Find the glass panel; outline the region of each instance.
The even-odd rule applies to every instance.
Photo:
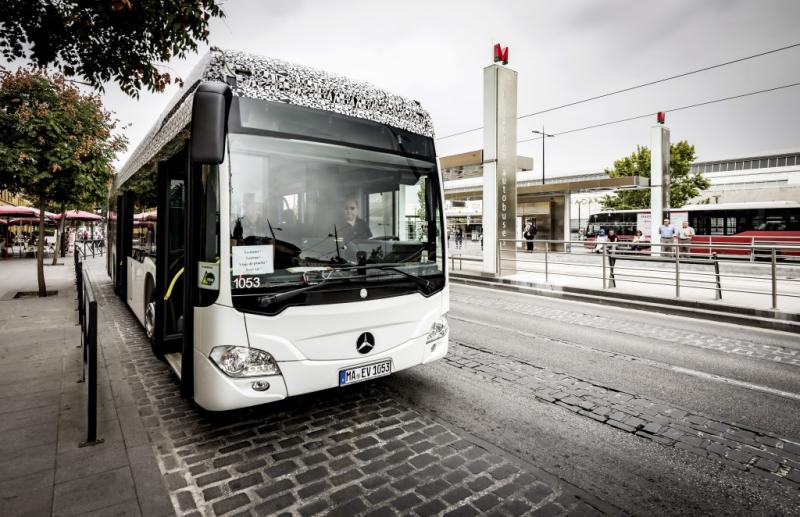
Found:
[[[713,169],[712,172],[719,172],[720,170],[720,164],[718,163],[713,165]]]
[[[738,161],[736,162],[735,163],[735,170],[742,170],[743,168],[743,163],[742,161]]]
[[[164,332],[168,337],[182,332],[183,309],[184,305],[182,293],[184,279],[181,273],[184,264],[185,244],[184,212],[185,202],[185,188],[183,176],[185,172],[179,167],[171,167],[167,197],[168,212],[167,259],[167,283],[172,286],[174,295],[170,296],[165,302],[165,325]]]
[[[393,236],[397,235],[397,224],[400,218],[399,214],[396,214],[394,210],[394,190],[389,192],[373,193],[369,193],[368,217],[367,221],[371,232],[373,236]],[[401,185],[401,198],[405,199],[410,193],[415,199],[421,189],[414,189],[414,192],[410,192],[411,189],[405,185]],[[400,227],[405,228],[406,225],[401,224]],[[402,215],[405,220],[405,210]],[[415,219],[417,214],[412,214]]]
[[[774,158],[769,158],[767,167],[775,167],[776,165],[776,159]],[[764,161],[765,160],[762,160],[762,165]]]
[[[199,247],[200,251],[199,260],[203,262],[218,263],[220,258],[220,241],[218,233],[219,227],[219,185],[218,181],[219,171],[219,166],[203,165],[200,172],[201,204],[201,216],[199,228],[200,240]],[[199,306],[209,306],[217,299],[219,282],[212,278],[203,278],[207,284],[216,285],[218,289],[199,289]]]
[[[442,235],[440,227],[441,211],[438,200],[438,174],[434,163],[401,156],[340,146],[252,135],[231,134],[229,138],[230,208],[231,245],[233,260],[233,294],[248,294],[260,288],[269,292],[294,289],[338,268],[346,268],[336,278],[352,278],[362,282],[379,277],[409,283],[409,277],[389,270],[366,269],[366,274],[346,267],[362,264],[393,264],[414,275],[441,275],[443,271],[440,254]],[[244,272],[245,253],[255,256],[250,274]]]
[[[273,102],[240,97],[235,100],[232,110],[233,124],[237,119],[243,128],[271,131],[295,135],[302,135],[314,138],[372,147],[420,157],[434,157],[432,139],[400,129],[364,119],[355,118],[326,111],[292,105],[281,102]]]
[[[152,167],[141,171],[129,181],[126,187],[132,192],[134,214],[133,219],[132,245],[131,249],[132,257],[142,262],[146,256],[155,260],[156,248],[156,228],[157,224],[156,195],[157,186],[156,169]]]
[[[743,169],[745,169],[746,170],[751,168],[751,164],[752,162],[751,160],[747,160],[743,162]]]
[[[736,217],[727,217],[726,220],[726,231],[728,235],[733,235],[737,233],[736,222]]]
[[[725,225],[724,227],[725,222],[724,218],[720,217],[710,217],[710,235],[725,235]]]
[[[786,158],[784,157],[780,157],[776,159],[776,166],[778,167],[782,167],[786,165]]]

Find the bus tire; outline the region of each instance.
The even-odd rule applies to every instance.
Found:
[[[145,305],[144,322],[145,332],[150,344],[153,353],[158,359],[163,359],[163,354],[158,345],[158,341],[156,337],[155,321],[156,311],[156,306],[154,282],[151,276],[147,275],[146,294],[145,298],[147,301]]]

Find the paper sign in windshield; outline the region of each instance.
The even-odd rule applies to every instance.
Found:
[[[236,246],[232,247],[232,272],[233,276],[246,275],[257,275],[272,274],[274,271],[274,245],[256,245],[254,246]]]

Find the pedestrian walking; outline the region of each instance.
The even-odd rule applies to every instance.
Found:
[[[659,228],[660,241],[662,245],[661,248],[661,252],[666,255],[672,254],[673,246],[671,245],[674,241],[676,231],[669,218],[664,218],[663,223]]]
[[[689,225],[688,221],[683,221],[682,226],[678,233],[678,237],[680,248],[680,252],[683,254],[688,254],[690,250],[690,245],[692,238],[695,234],[694,228]]]
[[[456,245],[456,249],[461,249],[463,242],[463,231],[462,229],[459,225],[456,229],[456,234],[455,239]]]

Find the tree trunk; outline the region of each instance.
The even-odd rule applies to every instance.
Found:
[[[61,247],[61,243],[63,239],[63,235],[65,226],[65,221],[66,211],[64,206],[62,204],[61,209],[61,218],[57,227],[54,255],[52,265],[58,265],[58,258],[60,255]]]
[[[45,199],[43,195],[40,199],[39,235],[37,246],[37,267],[38,289],[38,293],[39,297],[47,297],[43,265],[44,253],[44,237],[45,215]]]

